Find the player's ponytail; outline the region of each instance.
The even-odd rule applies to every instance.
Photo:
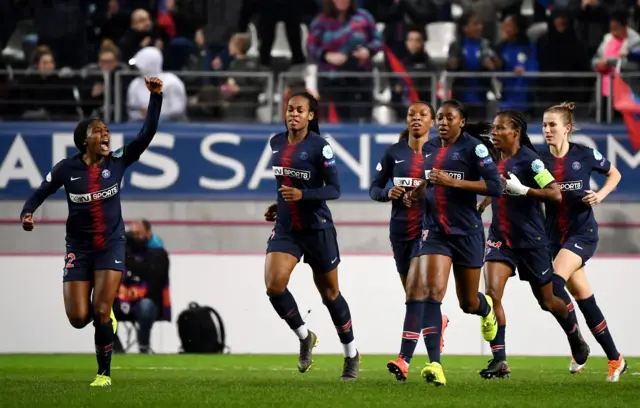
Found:
[[[94,122],[101,120],[97,118],[88,118],[90,119],[85,119],[79,122],[74,131],[73,140],[74,138],[74,144],[79,151],[84,154],[86,151],[86,139],[88,135],[89,126]]]
[[[506,115],[512,123],[515,128],[520,131],[520,145],[525,146],[537,153],[537,150],[534,145],[533,145],[527,132],[528,125],[526,119],[523,114],[519,111],[511,109],[500,111],[496,115]]]
[[[447,105],[457,110],[462,118],[465,119],[465,124],[462,128],[461,131],[479,140],[488,150],[492,158],[496,161],[499,159],[499,155],[488,135],[489,135],[492,129],[492,124],[485,122],[476,122],[472,123],[467,121],[467,114],[462,103],[456,100],[446,100],[442,105]]]
[[[295,97],[302,97],[308,100],[309,106],[309,111],[314,113],[313,119],[309,122],[308,126],[308,130],[315,133],[320,134],[318,115],[318,102],[315,97],[308,92],[304,91],[305,92],[298,92],[291,95],[289,99],[290,100]]]
[[[408,140],[409,136],[409,129],[407,128],[400,133],[399,140],[399,142]]]

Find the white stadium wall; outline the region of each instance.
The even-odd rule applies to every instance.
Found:
[[[273,310],[265,293],[263,278],[263,255],[250,255],[175,255],[171,257],[171,295],[173,307],[173,323],[157,323],[152,334],[152,346],[157,353],[176,353],[180,346],[175,322],[179,313],[192,301],[211,306],[220,312],[226,327],[228,344],[232,353],[297,353],[297,339]],[[0,256],[4,280],[0,302],[2,334],[0,338],[0,353],[90,353],[93,349],[93,328],[73,329],[66,320],[62,296],[62,256],[16,256]],[[398,350],[404,313],[404,296],[392,257],[385,255],[344,255],[340,268],[341,290],[350,305],[358,347],[363,354],[395,354]],[[640,356],[639,328],[636,312],[640,307],[637,289],[640,285],[639,258],[621,258],[599,257],[588,263],[588,274],[619,349],[628,356]],[[504,302],[507,319],[507,348],[510,355],[569,355],[569,349],[564,335],[552,316],[540,310],[526,283],[514,278],[508,282]],[[306,318],[307,324],[321,337],[317,353],[327,354],[340,353],[342,349],[327,312],[315,290],[309,267],[300,264],[291,278],[290,289],[296,298],[301,312]],[[451,322],[445,334],[445,354],[489,355],[489,347],[481,339],[478,317],[463,314],[457,305],[454,282],[452,277],[442,309],[450,318]],[[603,355],[602,351],[589,332],[579,312],[581,326],[594,355]],[[417,352],[424,353],[424,346],[419,344]]]

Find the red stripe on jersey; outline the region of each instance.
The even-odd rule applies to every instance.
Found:
[[[106,225],[103,208],[102,204],[103,204],[102,200],[92,200],[90,206],[91,206],[89,211],[92,217],[93,235],[93,240],[94,248],[98,250],[104,249],[106,242],[105,235],[106,229]],[[101,170],[99,167],[91,167],[89,170],[89,194],[93,197],[93,193],[97,193],[101,188],[99,181]]]
[[[436,185],[435,187],[435,201],[438,220],[445,233],[449,233],[450,229],[446,211],[447,201],[445,187]],[[436,156],[432,167],[433,169],[442,170],[442,166],[448,154],[449,147],[444,147],[439,150]]]
[[[568,232],[569,220],[569,212],[568,206],[566,201],[563,196],[562,200],[557,206],[557,212],[558,216],[557,223],[557,228],[560,234],[561,238],[561,244],[564,244],[566,240],[566,236]],[[560,158],[555,158],[555,161],[553,171],[553,175],[557,183],[565,180],[565,166],[566,164],[565,157]]]
[[[509,217],[507,199],[507,195],[504,193],[497,197],[497,203],[498,227],[501,234],[504,239],[507,246],[511,247],[510,234],[511,226]],[[500,161],[498,164],[498,171],[500,175],[505,174],[506,168],[506,161]]]
[[[410,237],[417,237],[420,235],[422,228],[421,206],[413,206],[408,209],[408,219],[407,232]],[[412,155],[409,170],[409,177],[415,179],[421,178],[424,173],[424,157],[421,152]]]
[[[291,220],[293,229],[298,230],[302,229],[302,222],[298,205],[294,202],[288,202],[287,204],[290,211]],[[291,167],[293,155],[296,149],[296,145],[287,143],[281,157],[281,163],[283,167]],[[285,176],[283,179],[282,185],[285,185],[289,187],[295,187],[290,177]]]

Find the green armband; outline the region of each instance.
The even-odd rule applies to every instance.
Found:
[[[555,180],[551,173],[546,169],[544,169],[544,170],[537,174],[534,178],[540,188],[544,188],[549,184]]]

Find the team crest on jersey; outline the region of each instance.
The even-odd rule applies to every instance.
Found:
[[[307,152],[301,152],[300,155],[300,159],[302,160],[306,160],[308,159],[308,155]]]
[[[112,153],[113,157],[116,158],[121,158],[123,156],[124,148],[122,147]]]
[[[516,174],[517,174],[517,173],[519,169],[517,166],[512,166],[510,171],[512,172],[510,173]]]
[[[111,177],[111,173],[110,170],[106,169],[104,169],[101,174],[104,179],[109,179]]]
[[[576,171],[580,169],[581,168],[581,164],[578,162],[576,161],[572,163],[572,167],[574,171],[575,169]]]
[[[459,152],[454,152],[452,155],[452,160],[458,160],[460,159],[460,155]]]
[[[475,154],[480,158],[484,158],[488,156],[489,154],[487,147],[482,144],[480,144],[475,147]]]
[[[332,149],[331,146],[327,145],[326,144],[323,148],[322,153],[323,157],[327,159],[329,159],[333,158],[334,154]]]
[[[593,149],[593,154],[595,159],[598,161],[602,160],[603,158],[602,154],[597,150]]]
[[[541,172],[545,169],[545,167],[543,163],[540,159],[536,159],[532,162],[531,166],[532,170],[537,174]]]

